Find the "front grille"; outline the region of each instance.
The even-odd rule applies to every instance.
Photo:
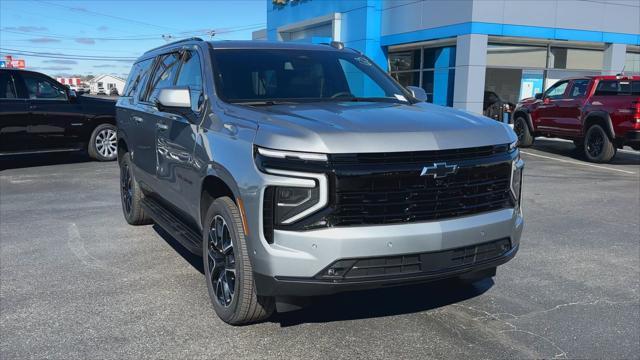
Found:
[[[426,151],[394,152],[366,153],[340,154],[332,154],[330,157],[332,163],[337,165],[354,164],[398,164],[427,163],[464,160],[491,156],[508,152],[509,146],[506,144],[499,145],[454,149]]]
[[[511,163],[506,161],[487,165],[481,165],[460,167],[456,173],[442,178],[436,178],[428,176],[419,176],[421,167],[409,170],[379,172],[362,174],[344,173],[336,173],[335,184],[335,198],[334,209],[327,217],[328,223],[334,226],[364,225],[401,223],[445,219],[501,209],[513,206],[510,191]]]
[[[351,280],[364,280],[374,278],[390,278],[399,276],[426,275],[442,273],[491,261],[502,256],[511,249],[510,238],[504,238],[486,243],[447,250],[415,254],[381,257],[354,259],[344,259],[335,262],[318,274],[316,278],[326,280],[338,281]]]

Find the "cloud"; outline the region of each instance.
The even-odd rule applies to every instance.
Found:
[[[95,40],[91,38],[76,38],[75,40],[77,43],[91,45],[95,44]]]
[[[37,32],[48,31],[48,27],[30,26],[18,26],[16,27],[4,27],[3,30],[15,31],[26,32]]]
[[[113,68],[114,66],[110,64],[100,64],[96,65],[93,65],[93,68]]]
[[[55,59],[57,60],[45,60],[42,62],[46,63],[63,64],[70,65],[74,64],[78,64],[78,62],[74,60],[65,60],[59,59],[61,60]]]
[[[55,43],[60,42],[60,40],[52,38],[44,37],[40,38],[36,38],[28,39],[29,42],[36,43]]]
[[[72,70],[74,69],[70,67],[58,66],[52,66],[48,67],[39,67],[38,69],[42,70],[59,71],[68,70]]]
[[[70,9],[73,11],[84,12],[85,12],[89,11],[86,8],[82,7],[74,7]]]
[[[109,27],[105,25],[103,25],[99,27],[98,26],[97,30],[103,32],[104,32],[109,30]]]

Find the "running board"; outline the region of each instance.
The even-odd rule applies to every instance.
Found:
[[[202,239],[200,235],[157,201],[146,196],[141,203],[144,210],[154,221],[158,225],[164,229],[189,251],[196,255],[202,255]]]

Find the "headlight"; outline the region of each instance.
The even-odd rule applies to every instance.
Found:
[[[520,206],[521,199],[522,181],[524,164],[523,160],[518,157],[513,161],[512,166],[511,187],[511,191],[516,203],[516,208],[517,210]]]
[[[320,153],[310,153],[293,151],[289,151],[277,150],[259,147],[256,147],[258,154],[262,155],[266,157],[280,159],[290,159],[312,161],[327,161],[327,155]]]
[[[300,186],[270,186],[265,193],[265,199],[265,203],[271,203],[273,207],[273,220],[276,225],[286,225],[294,223],[299,220],[312,214],[326,206],[328,202],[328,182],[325,174],[309,173],[267,168],[265,172],[275,175],[285,176],[298,178],[302,181]],[[270,199],[266,198],[267,197],[273,197]]]

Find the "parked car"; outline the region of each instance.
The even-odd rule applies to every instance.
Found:
[[[519,139],[520,147],[532,146],[536,136],[556,137],[573,140],[576,146],[583,151],[586,158],[593,162],[608,162],[616,155],[616,149],[627,145],[640,151],[640,76],[591,76],[593,77],[575,78],[559,81],[542,94],[538,94],[533,98],[524,99],[518,105],[514,113],[514,127]]]
[[[303,297],[453,278],[475,280],[496,275],[496,267],[515,257],[524,223],[520,205],[523,163],[515,146],[517,137],[507,125],[462,111],[423,102],[427,94],[420,88],[405,89],[364,55],[339,44],[323,45],[242,41],[210,42],[190,38],[145,52],[133,65],[126,87],[116,106],[122,206],[125,219],[132,225],[157,223],[190,251],[202,255],[207,289],[215,312],[228,324],[242,324],[266,319],[274,310],[288,311],[300,308]]]
[[[75,96],[68,88],[49,77],[37,72],[13,69],[0,69],[0,156],[24,154],[29,153],[73,151],[86,150],[92,158],[102,161],[115,160],[117,153],[116,144],[115,101]]]
[[[509,113],[508,118],[516,106],[512,103],[508,102],[502,100],[498,94],[492,91],[484,91],[483,112],[484,115],[498,121],[505,121],[504,116]],[[512,119],[509,118],[508,122],[512,123]]]

